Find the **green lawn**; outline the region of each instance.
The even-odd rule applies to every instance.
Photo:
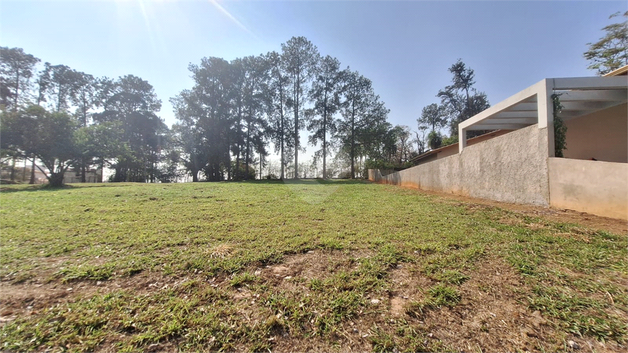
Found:
[[[534,217],[499,208],[472,204],[392,186],[349,181],[312,181],[290,182],[266,181],[237,183],[140,184],[73,185],[62,189],[40,189],[27,186],[6,186],[0,194],[0,350],[19,351],[175,351],[264,351],[358,350],[391,351],[485,351],[563,350],[573,343],[600,351],[626,349],[628,314],[628,236]]]

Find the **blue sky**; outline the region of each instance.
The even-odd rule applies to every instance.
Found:
[[[85,0],[21,1],[0,0],[0,42],[2,46],[19,47],[45,61],[65,65],[96,76],[116,77],[127,74],[138,75],[152,84],[163,103],[161,115],[169,125],[175,122],[169,98],[192,85],[187,68],[189,63],[198,63],[203,56],[216,56],[231,59],[276,50],[292,36],[305,36],[317,46],[321,54],[338,57],[344,67],[349,66],[372,80],[376,91],[390,110],[389,121],[416,129],[416,119],[425,105],[437,102],[436,93],[450,82],[449,68],[459,57],[476,72],[476,88],[487,93],[490,102],[494,104],[546,77],[588,76],[593,75],[582,55],[589,43],[603,36],[601,28],[614,21],[607,18],[613,13],[627,10],[627,1],[522,1],[402,1],[248,1],[170,0]]]

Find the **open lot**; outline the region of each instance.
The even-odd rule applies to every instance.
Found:
[[[0,349],[11,351],[93,351],[102,352],[141,351],[361,351],[549,351],[610,352],[626,350],[628,313],[628,242],[624,222],[575,213],[490,203],[356,181],[243,182],[237,183],[135,184],[75,185],[61,189],[39,189],[26,186],[5,186],[0,194]]]

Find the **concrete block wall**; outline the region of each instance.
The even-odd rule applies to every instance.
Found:
[[[533,125],[465,148],[462,153],[443,158],[384,176],[376,171],[369,171],[369,179],[373,181],[423,189],[457,194],[506,202],[549,206],[549,189],[547,156],[548,146],[547,128],[539,129],[537,125]]]

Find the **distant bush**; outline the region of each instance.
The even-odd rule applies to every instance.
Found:
[[[347,172],[341,172],[338,176],[339,179],[349,179],[351,178],[351,174],[350,171],[345,171]]]
[[[367,160],[364,168],[363,173],[364,179],[368,179],[368,169],[391,170],[398,171],[412,167],[414,164],[409,161],[401,164],[388,161],[384,160]]]

